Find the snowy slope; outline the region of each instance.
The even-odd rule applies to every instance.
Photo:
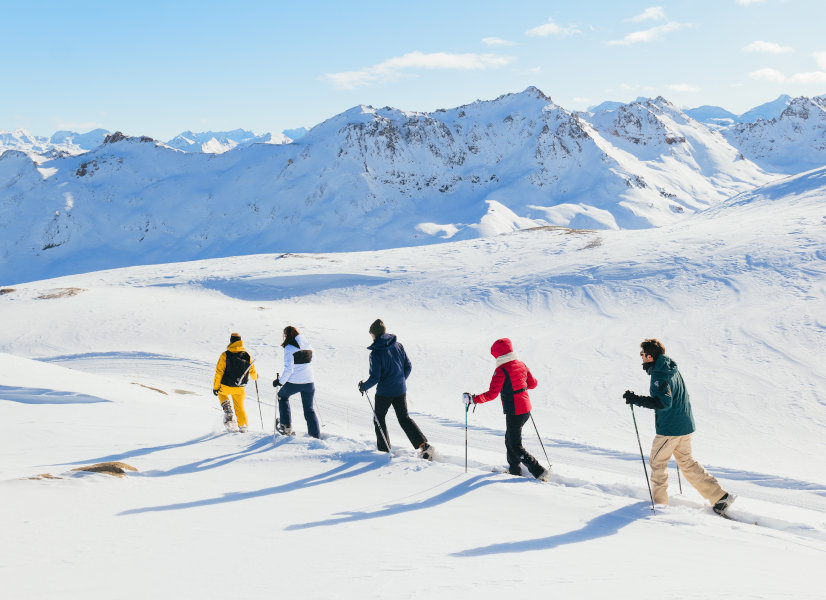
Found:
[[[675,225],[640,231],[579,231],[551,227],[423,247],[352,253],[262,255],[114,270],[17,285],[0,293],[0,411],[2,564],[13,597],[112,598],[169,597],[271,597],[274,592],[311,598],[481,597],[552,592],[563,597],[656,598],[676,584],[680,597],[817,598],[822,592],[818,576],[826,548],[826,481],[821,450],[826,428],[826,321],[826,170],[820,169],[736,197]],[[739,497],[729,522],[713,515],[686,481],[681,497],[672,471],[672,506],[651,513],[631,417],[620,396],[625,388],[645,392],[648,379],[638,366],[638,342],[649,335],[661,338],[687,380],[698,427],[693,443],[695,456]],[[494,402],[469,416],[469,470],[464,471],[464,413],[458,395],[485,389],[494,365],[487,349],[499,336],[508,336],[538,379],[533,414],[556,473],[550,485],[491,472],[504,464],[503,417]],[[354,388],[367,370],[368,324],[379,315],[399,335],[413,361],[409,395],[414,416],[440,453],[435,464],[417,459],[395,423],[389,429],[395,452],[391,458],[373,452],[369,408]],[[299,436],[272,444],[273,392],[268,382],[281,368],[280,329],[291,322],[313,343],[323,440],[308,439],[297,401],[292,408]],[[254,385],[248,386],[247,408],[254,431],[245,436],[220,433],[220,412],[209,390],[215,362],[232,330],[240,330],[261,371],[261,429]],[[140,469],[124,480],[70,473],[71,468],[105,460],[122,460]],[[653,436],[653,414],[640,408],[636,415],[645,449]],[[545,460],[530,424],[524,432],[528,449]],[[21,480],[46,471],[63,479]]]
[[[558,106],[534,87],[521,93],[428,114],[358,106],[316,126],[296,143],[280,145],[256,144],[219,155],[181,152],[143,138],[120,139],[80,156],[56,158],[37,166],[13,151],[0,156],[0,280],[11,282],[112,267],[260,252],[369,250],[473,238],[536,226],[555,225],[598,229],[639,228],[672,224],[697,211],[773,178],[745,159],[721,137],[686,117],[663,99],[632,105],[609,114],[639,120],[623,125],[621,135],[609,118],[594,116],[591,122]]]

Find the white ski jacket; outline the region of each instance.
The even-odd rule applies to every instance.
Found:
[[[284,370],[279,379],[283,383],[305,384],[314,382],[311,362],[296,363],[294,359],[294,354],[300,350],[312,352],[312,348],[303,335],[299,334],[296,338],[297,347],[294,345],[287,345],[284,349]]]

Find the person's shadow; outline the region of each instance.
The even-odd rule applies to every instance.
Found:
[[[470,557],[496,554],[515,553],[552,549],[563,545],[579,543],[616,534],[619,530],[637,520],[646,518],[652,515],[650,503],[642,501],[622,507],[614,511],[600,515],[589,521],[580,529],[547,537],[521,541],[501,543],[454,552],[449,556],[460,557]]]

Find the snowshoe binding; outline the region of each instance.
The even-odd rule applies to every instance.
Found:
[[[291,426],[286,426],[282,423],[281,423],[279,419],[276,419],[276,424],[275,428],[278,433],[285,436],[291,436],[296,434]]]
[[[715,513],[726,518],[730,518],[726,513],[731,505],[736,500],[736,495],[728,493],[726,493],[718,502],[714,504],[713,509]]]
[[[420,446],[421,454],[421,458],[426,459],[424,460],[432,461],[435,455],[435,451],[433,447],[429,443],[425,442]]]

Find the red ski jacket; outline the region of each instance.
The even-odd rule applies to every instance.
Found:
[[[503,410],[506,415],[518,415],[530,412],[532,408],[527,390],[536,388],[538,383],[526,365],[517,358],[511,342],[508,338],[503,338],[494,342],[491,348],[491,353],[497,360],[497,367],[492,377],[488,392],[474,396],[474,403],[483,403],[493,400],[501,394]]]

